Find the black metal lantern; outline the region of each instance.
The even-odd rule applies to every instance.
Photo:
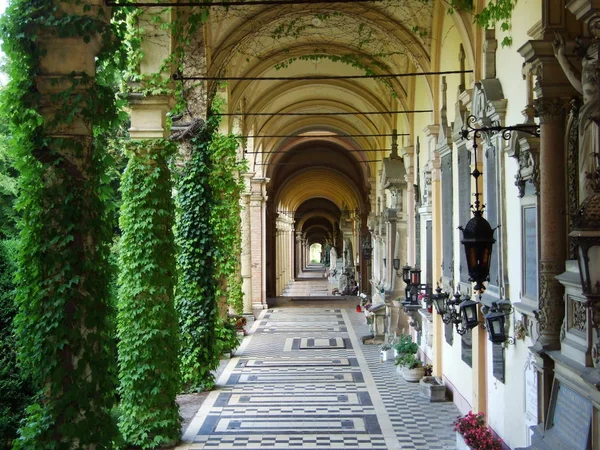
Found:
[[[583,293],[589,300],[600,300],[600,193],[596,192],[585,199],[581,204],[573,219],[574,230],[570,234],[578,248],[577,250],[579,267]]]
[[[409,265],[405,265],[402,269],[402,278],[405,284],[407,284],[407,285],[411,283],[411,279],[410,274],[411,268]]]
[[[486,321],[486,327],[488,331],[489,340],[493,343],[504,343],[507,339],[506,331],[505,327],[506,317],[505,313],[500,310],[494,302],[492,309],[484,316]]]
[[[448,293],[443,292],[439,285],[438,285],[436,289],[436,293],[431,296],[432,301],[437,313],[441,316],[445,316],[447,312],[447,301],[449,297]]]
[[[385,268],[386,266],[386,258],[383,258],[383,264]]]
[[[415,268],[410,269],[410,282],[412,285],[419,286],[421,283],[421,271],[419,268],[415,267]]]
[[[398,271],[400,268],[400,260],[398,258],[394,258],[393,261],[393,267],[395,271]]]
[[[471,300],[469,296],[466,296],[464,300],[461,301],[460,306],[460,314],[462,325],[464,329],[470,329],[475,328],[478,324],[478,303]]]
[[[480,291],[485,290],[483,282],[488,280],[490,267],[493,244],[495,243],[494,232],[487,220],[483,218],[481,210],[475,210],[472,217],[465,227],[459,227],[463,233],[463,238],[460,242],[464,245],[467,265],[470,280],[475,282],[474,291]]]

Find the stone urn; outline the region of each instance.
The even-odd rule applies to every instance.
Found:
[[[402,372],[403,377],[405,381],[410,382],[419,382],[424,376],[424,367],[420,366],[415,368],[409,369],[408,367],[404,367],[404,369]]]
[[[446,401],[446,387],[441,378],[437,377],[429,376],[424,376],[419,382],[419,395],[430,400],[430,402],[441,402]]]

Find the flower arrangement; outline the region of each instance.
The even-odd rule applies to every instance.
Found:
[[[482,412],[475,414],[471,410],[466,416],[458,416],[453,423],[455,431],[461,434],[466,444],[474,450],[502,450],[502,442],[493,436],[491,431],[487,426],[485,422],[485,416]]]
[[[425,376],[432,376],[433,372],[433,368],[431,364],[426,364],[422,367],[424,367],[424,372]]]

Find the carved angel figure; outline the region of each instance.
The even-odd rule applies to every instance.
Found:
[[[554,54],[570,83],[583,97],[583,105],[580,110],[579,123],[579,196],[580,202],[593,192],[590,179],[584,174],[593,172],[594,159],[593,154],[599,151],[599,136],[600,106],[598,86],[598,51],[599,43],[596,39],[589,45],[582,59],[581,72],[568,60],[565,54],[565,42],[562,34],[556,33],[553,43]]]

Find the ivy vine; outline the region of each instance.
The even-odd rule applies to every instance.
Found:
[[[190,143],[192,153],[179,180],[177,189],[178,215],[177,231],[178,259],[180,278],[177,288],[176,304],[178,311],[182,342],[181,353],[181,366],[182,378],[187,391],[196,392],[213,388],[214,378],[211,371],[218,367],[219,356],[217,352],[215,327],[218,319],[214,278],[215,273],[214,254],[214,239],[210,221],[213,196],[209,180],[211,171],[210,144],[212,132],[209,124],[199,133],[191,138]]]
[[[128,148],[130,159],[123,176],[121,187],[123,198],[120,220],[122,232],[119,263],[118,355],[121,402],[120,429],[127,443],[146,449],[176,443],[180,435],[180,419],[175,401],[180,385],[178,360],[179,342],[178,324],[173,295],[176,276],[174,237],[173,233],[174,217],[171,176],[166,159],[176,151],[176,146],[168,140],[153,139],[129,143]]]
[[[84,5],[80,14],[67,14],[63,8],[74,1],[52,2],[37,0],[13,0],[2,18],[3,49],[7,56],[8,85],[2,92],[3,113],[10,124],[11,149],[19,174],[19,198],[17,205],[20,214],[16,286],[17,315],[14,321],[18,352],[18,361],[37,393],[14,445],[15,449],[70,449],[75,441],[82,447],[111,448],[118,432],[109,412],[115,401],[114,348],[110,326],[112,307],[108,295],[110,223],[106,205],[108,191],[103,176],[107,162],[105,149],[93,147],[91,137],[54,138],[55,130],[79,121],[93,128],[109,129],[117,119],[116,99],[110,86],[103,84],[103,79],[92,74],[75,73],[53,78],[57,86],[65,86],[61,92],[42,94],[37,85],[41,74],[40,63],[44,53],[40,32],[48,38],[80,38],[85,44],[95,37],[100,37],[99,61],[105,60],[118,44],[114,29],[101,9],[95,15],[89,5]],[[58,107],[53,116],[41,114],[43,104],[49,100]]]
[[[240,193],[243,186],[238,175],[243,166],[237,161],[236,152],[240,141],[233,136],[223,136],[217,132],[220,116],[213,114],[202,130],[190,139],[191,155],[180,178],[177,191],[179,214],[177,229],[177,240],[179,247],[179,258],[180,279],[177,290],[177,304],[183,343],[181,351],[182,377],[188,391],[195,392],[210,389],[215,385],[212,371],[218,367],[220,355],[225,351],[232,351],[232,341],[237,342],[234,328],[230,327],[227,318],[219,316],[219,300],[223,299],[234,311],[242,312],[242,294],[239,273],[239,257],[241,253],[240,220]]]

